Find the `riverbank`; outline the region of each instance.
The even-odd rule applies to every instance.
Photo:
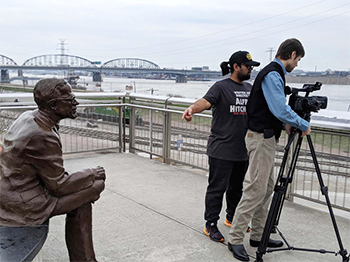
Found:
[[[350,85],[350,78],[348,77],[328,76],[300,76],[290,75],[286,75],[286,82],[289,83],[310,83],[321,82],[322,84],[337,85]]]

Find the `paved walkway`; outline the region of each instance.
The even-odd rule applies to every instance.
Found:
[[[93,206],[93,218],[94,242],[97,259],[101,262],[106,261],[188,261],[195,262],[236,261],[227,248],[227,243],[216,243],[208,239],[202,232],[204,224],[203,214],[204,210],[204,196],[207,184],[206,173],[195,169],[179,167],[165,164],[132,154],[123,154],[119,153],[97,154],[78,154],[65,156],[65,167],[70,172],[87,167],[104,166],[107,174],[106,188],[101,197]],[[339,247],[334,233],[329,214],[325,212],[285,201],[279,228],[292,246],[339,251]],[[64,239],[64,216],[51,218],[48,238],[42,250],[43,261],[69,261]],[[338,255],[296,251],[281,251],[264,254],[264,262],[288,261],[293,262],[334,261],[341,262],[342,258]],[[336,217],[344,247],[350,251],[350,220],[343,217]],[[254,261],[256,249],[248,246],[249,232],[244,240],[247,251],[251,257],[250,261]],[[222,218],[218,225],[224,236],[228,237],[229,228],[224,225]],[[273,238],[280,239],[277,235],[273,234]]]

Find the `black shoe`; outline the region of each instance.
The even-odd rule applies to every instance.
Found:
[[[281,247],[283,246],[283,242],[282,241],[269,239],[267,246],[268,247]],[[258,247],[260,243],[260,241],[251,240],[250,238],[250,245],[253,247]]]
[[[228,249],[232,252],[234,257],[239,260],[244,261],[249,261],[249,257],[243,245],[233,245],[229,243],[228,244]]]
[[[224,242],[224,238],[220,231],[218,230],[217,225],[217,224],[213,222],[209,224],[207,223],[206,223],[204,228],[203,231],[205,235],[206,235],[212,240],[216,242]]]

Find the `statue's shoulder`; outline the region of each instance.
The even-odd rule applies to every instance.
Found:
[[[6,139],[12,141],[20,139],[21,140],[30,140],[34,136],[44,136],[48,134],[52,133],[52,131],[48,124],[44,124],[48,122],[43,120],[43,118],[38,117],[38,110],[32,111],[27,111],[21,114],[13,123],[9,129],[6,135]]]
[[[8,131],[7,134],[16,134],[21,133],[25,134],[31,131],[33,124],[35,124],[34,120],[33,111],[27,111],[25,112],[24,112],[13,122]]]

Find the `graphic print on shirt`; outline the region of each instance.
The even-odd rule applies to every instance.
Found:
[[[234,105],[230,105],[230,113],[232,113],[235,115],[246,115],[247,113],[246,107],[250,93],[249,91],[234,91],[234,92],[236,96],[236,100]]]

